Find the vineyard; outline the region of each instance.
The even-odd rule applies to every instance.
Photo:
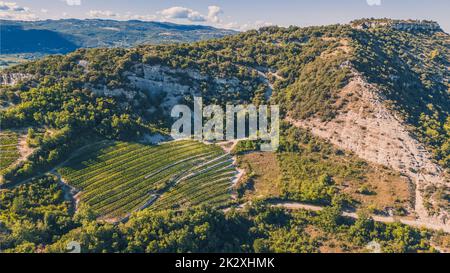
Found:
[[[19,152],[17,147],[18,143],[18,136],[16,133],[12,132],[5,131],[0,133],[0,173],[1,173],[9,166],[16,161],[19,157]]]
[[[144,145],[136,143],[114,142],[105,142],[95,145],[75,156],[64,166],[58,169],[63,179],[72,186],[81,191],[80,201],[87,204],[100,216],[105,219],[119,219],[128,215],[129,213],[149,207],[155,210],[159,209],[174,208],[181,209],[185,207],[206,204],[218,207],[226,205],[230,202],[231,198],[230,192],[231,182],[236,173],[230,156],[219,147],[192,141],[174,141],[155,146]]]

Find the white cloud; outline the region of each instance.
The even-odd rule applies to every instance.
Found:
[[[230,23],[226,23],[219,25],[220,28],[229,29],[235,30],[239,30],[240,28],[239,24],[236,22],[228,22]]]
[[[181,19],[186,20],[192,22],[208,22],[214,24],[218,24],[223,23],[219,16],[223,14],[222,8],[218,6],[208,6],[208,15],[201,14],[200,12],[185,7],[175,6],[163,10],[158,12],[161,17],[166,20],[175,19],[177,20]]]
[[[192,22],[203,22],[208,23],[216,27],[221,28],[237,30],[243,31],[253,29],[258,29],[262,27],[268,26],[272,26],[273,24],[269,22],[261,21],[249,22],[244,24],[240,24],[236,22],[227,22],[221,19],[224,14],[224,12],[220,6],[211,5],[213,6],[208,6],[208,12],[206,16],[197,11],[193,10],[189,8],[176,6],[174,7],[168,8],[158,12],[160,19],[169,21],[174,19],[177,20],[181,19],[186,20]]]
[[[0,1],[0,19],[13,20],[21,20],[28,21],[35,20],[39,19],[38,16],[33,13],[31,13],[29,8],[21,6],[14,2],[8,2]]]
[[[206,20],[205,16],[202,15],[198,12],[188,8],[182,7],[173,7],[166,9],[159,12],[164,18],[169,19],[185,19],[192,22],[205,22]]]
[[[123,13],[125,14],[118,13],[108,10],[91,10],[87,13],[86,13],[88,17],[95,18],[108,18],[118,20],[131,20],[150,21],[154,21],[158,20],[158,16],[149,14],[144,15],[136,14],[129,12]]]
[[[32,13],[13,13],[7,12],[0,10],[0,19],[10,20],[14,20],[29,21],[38,20],[39,18],[38,16]]]
[[[13,2],[8,2],[0,1],[0,11],[4,11],[19,12],[24,12],[28,11],[28,8],[20,6],[17,3]]]
[[[66,4],[70,6],[80,6],[82,4],[81,1],[82,0],[65,0]]]
[[[208,21],[212,22],[213,23],[220,23],[221,21],[219,17],[219,15],[223,14],[223,10],[218,6],[209,6],[208,9]]]
[[[91,10],[88,12],[88,16],[95,18],[115,18],[119,17],[119,14],[113,12],[108,10],[103,11],[101,10]]]
[[[243,31],[245,31],[253,29],[258,29],[264,27],[271,26],[275,25],[274,24],[270,22],[266,22],[261,20],[257,20],[259,21],[245,23],[245,24],[240,25],[236,23],[233,24],[231,28],[232,29]]]
[[[371,6],[381,6],[382,2],[381,4],[381,0],[366,0],[368,5]]]
[[[121,15],[120,14],[120,18],[124,20],[133,20],[150,21],[154,21],[158,19],[156,15],[149,15],[151,14],[145,15],[133,14],[130,12],[125,13],[127,14]]]
[[[251,29],[257,29],[261,27],[273,25],[271,23],[262,21],[250,22],[243,24],[231,21],[231,17],[225,17],[222,9],[220,6],[212,5],[207,7],[209,8],[207,14],[203,14],[195,10],[189,8],[177,6],[171,7],[160,11],[155,14],[136,14],[129,12],[120,13],[109,10],[91,10],[86,13],[87,17],[92,18],[99,18],[121,20],[161,21],[172,21],[183,20],[194,23],[203,23],[212,25],[216,27],[243,31]],[[28,8],[20,6],[14,2],[10,2],[0,1],[0,19],[19,20],[38,20],[39,18],[36,14],[32,13]],[[81,5],[83,1],[79,0],[60,0],[72,6]],[[45,16],[49,11],[44,8],[37,11],[40,15]],[[71,13],[63,12],[60,18],[67,18]],[[375,0],[366,0],[369,1],[377,1]]]

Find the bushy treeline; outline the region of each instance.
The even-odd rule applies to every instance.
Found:
[[[309,131],[292,126],[284,122],[282,125],[279,151],[277,155],[277,160],[281,170],[282,176],[277,186],[281,189],[283,199],[312,203],[329,205],[338,200],[345,201],[345,205],[351,206],[353,202],[350,197],[343,195],[339,189],[339,185],[336,181],[363,181],[368,170],[368,166],[366,162],[357,159],[341,150],[336,149],[333,145],[312,135]]]
[[[70,201],[65,200],[64,193],[54,178],[50,176],[48,176],[35,180],[25,185],[21,185],[9,190],[0,191],[0,250],[4,251],[9,249],[15,252],[38,252],[43,250],[44,246],[53,242],[77,226],[73,218],[73,208]]]
[[[45,76],[40,84],[34,87],[17,86],[10,88],[5,88],[1,91],[3,96],[12,96],[16,101],[16,105],[0,112],[1,130],[8,128],[46,128],[56,133],[42,138],[37,148],[27,160],[10,168],[4,175],[6,182],[15,182],[43,171],[47,171],[67,157],[72,152],[86,142],[92,142],[100,138],[117,139],[134,139],[149,130],[139,113],[146,112],[142,107],[140,111],[121,104],[124,100],[116,98],[96,97],[92,92],[82,88],[78,81],[71,78],[63,78],[52,81]]]
[[[163,211],[152,211],[147,209],[133,214],[127,222],[115,225],[97,221],[95,214],[87,207],[81,207],[75,215],[72,202],[65,199],[65,194],[54,177],[46,176],[27,184],[0,193],[0,250],[7,252],[69,252],[68,244],[74,241],[80,243],[82,252],[169,253],[204,252],[261,252],[300,253],[329,251],[334,248],[343,251],[371,251],[364,246],[374,240],[381,244],[385,252],[405,252],[434,251],[430,244],[430,239],[433,233],[398,224],[384,224],[375,222],[363,212],[356,221],[341,216],[341,206],[336,203],[321,212],[312,212],[302,211],[292,212],[258,203],[241,210],[233,210],[225,212],[206,207],[195,207],[182,211],[167,210]],[[336,242],[334,246],[329,245],[331,240]]]
[[[127,223],[116,226],[94,222],[84,222],[80,228],[76,229],[64,236],[54,244],[45,249],[49,252],[64,252],[69,241],[79,241],[83,252],[167,253],[184,253],[188,252],[201,253],[227,253],[232,252],[255,253],[310,253],[326,251],[329,240],[336,239],[340,241],[336,247],[344,251],[368,252],[366,245],[372,241],[378,241],[382,246],[383,251],[396,253],[411,252],[435,251],[429,243],[432,233],[415,229],[399,224],[387,224],[375,223],[371,218],[362,216],[361,220],[351,221],[340,216],[341,210],[337,207],[330,207],[319,213],[301,211],[290,213],[282,209],[269,207],[262,205],[255,205],[240,211],[223,212],[205,207],[192,208],[185,211],[172,211],[156,212],[144,211],[134,214]],[[311,236],[310,229],[315,229],[319,236]]]
[[[47,134],[39,141],[39,145],[28,158],[20,162],[5,169],[3,175],[2,187],[7,187],[12,186],[16,183],[29,178],[40,173],[43,173],[50,170],[56,165],[60,163],[72,153],[76,149],[87,143],[96,139],[94,135],[92,138],[80,137],[75,136],[80,133],[68,127],[65,127],[60,130],[56,131],[51,135]]]

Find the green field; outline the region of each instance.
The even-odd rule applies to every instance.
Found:
[[[150,146],[136,143],[114,142],[106,142],[94,146],[74,157],[63,167],[57,170],[65,181],[82,192],[81,197],[81,202],[86,203],[100,216],[105,219],[120,218],[125,216],[134,211],[149,207],[153,209],[180,208],[203,204],[207,204],[218,207],[228,204],[231,200],[230,191],[231,183],[235,173],[230,156],[224,153],[220,147],[192,141],[174,141],[155,146]]]
[[[9,166],[16,161],[19,157],[19,152],[17,147],[18,143],[18,135],[13,132],[5,131],[0,133],[0,173],[1,173]]]

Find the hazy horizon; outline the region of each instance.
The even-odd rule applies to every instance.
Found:
[[[317,25],[344,24],[356,19],[367,18],[380,18],[426,20],[437,21],[446,32],[450,32],[450,19],[447,14],[450,9],[450,1],[444,0],[427,1],[423,0],[342,0],[338,1],[324,0],[302,0],[298,1],[290,0],[258,0],[239,1],[235,0],[204,0],[200,1],[160,0],[149,1],[139,0],[131,0],[127,1],[113,0],[106,1],[98,0],[43,0],[38,2],[29,0],[12,0],[15,2],[5,1],[0,1],[0,19],[33,21],[51,19],[109,19],[123,21],[134,20],[177,23],[178,24],[203,25],[236,30],[247,30],[269,25],[288,26],[293,25],[301,27]]]

